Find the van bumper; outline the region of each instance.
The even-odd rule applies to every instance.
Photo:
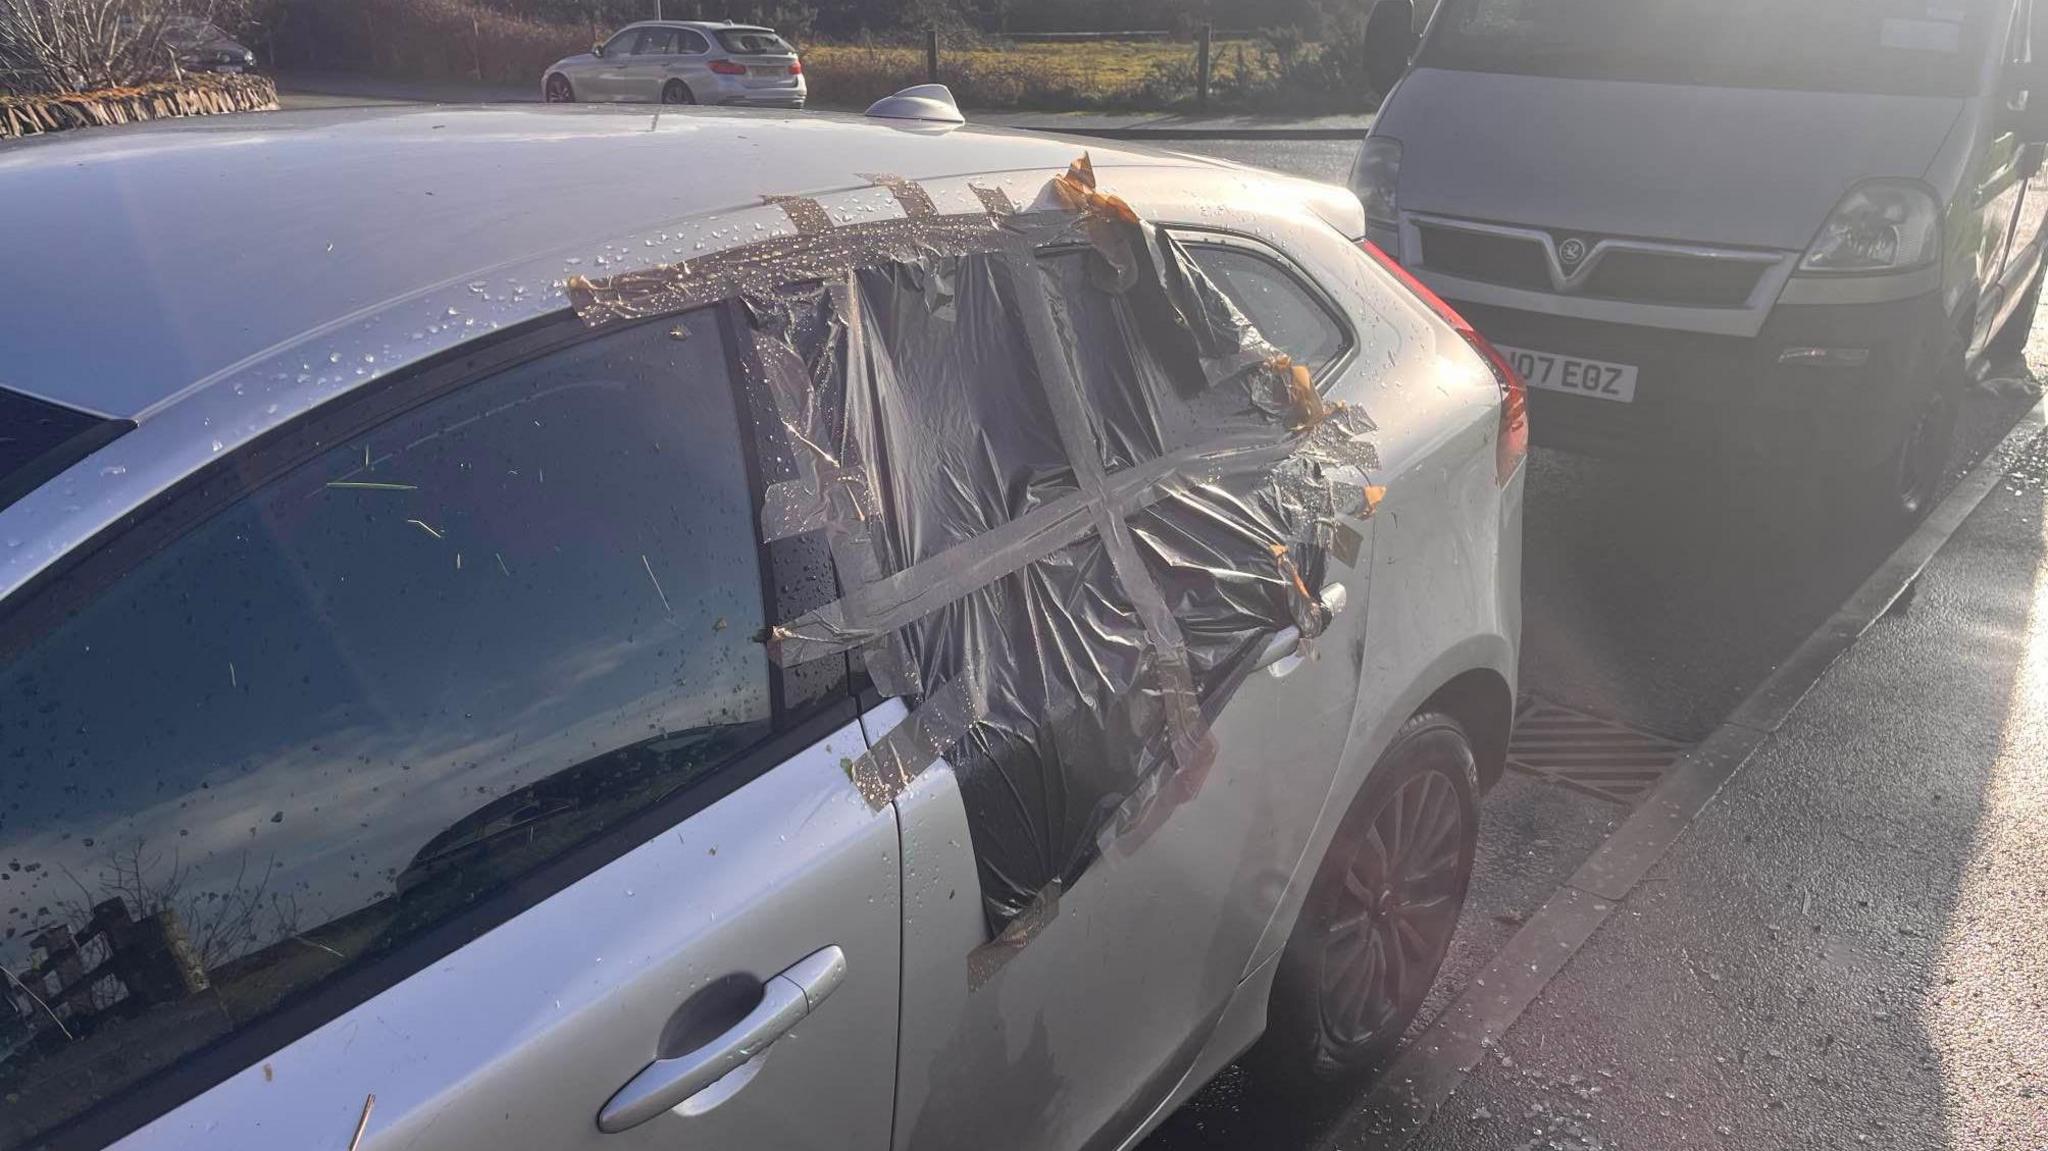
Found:
[[[1865,304],[1777,305],[1756,337],[1723,336],[1559,317],[1454,300],[1449,301],[1494,343],[1637,366],[1639,376],[1633,402],[1625,403],[1531,388],[1528,395],[1534,444],[1613,459],[1698,453],[1738,464],[1830,463],[1851,467],[1877,464],[1898,446],[1922,401],[1935,387],[1949,324],[1937,291],[1906,299]],[[1782,361],[1788,348],[1860,349],[1866,357],[1858,367]]]

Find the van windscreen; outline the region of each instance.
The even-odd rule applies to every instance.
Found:
[[[1965,95],[1975,90],[1989,0],[1446,0],[1417,61],[1423,66],[1571,78],[1909,95]]]

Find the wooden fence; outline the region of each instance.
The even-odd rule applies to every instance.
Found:
[[[266,77],[247,75],[208,75],[131,87],[83,93],[0,96],[0,140],[74,128],[121,124],[168,117],[203,115],[276,109],[277,95],[274,83]]]

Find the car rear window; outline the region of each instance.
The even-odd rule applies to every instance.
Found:
[[[1246,316],[1269,343],[1318,374],[1341,357],[1349,345],[1348,333],[1327,307],[1292,276],[1269,259],[1240,248],[1193,243],[1187,249],[1191,258]]]
[[[794,54],[794,49],[774,32],[760,29],[730,29],[717,31],[716,35],[720,43],[727,51],[737,54]]]

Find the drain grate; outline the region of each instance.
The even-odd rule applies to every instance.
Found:
[[[1607,720],[1536,699],[1517,718],[1508,753],[1508,766],[1615,803],[1633,805],[1651,790],[1678,759],[1689,749],[1687,745],[1638,731]]]

